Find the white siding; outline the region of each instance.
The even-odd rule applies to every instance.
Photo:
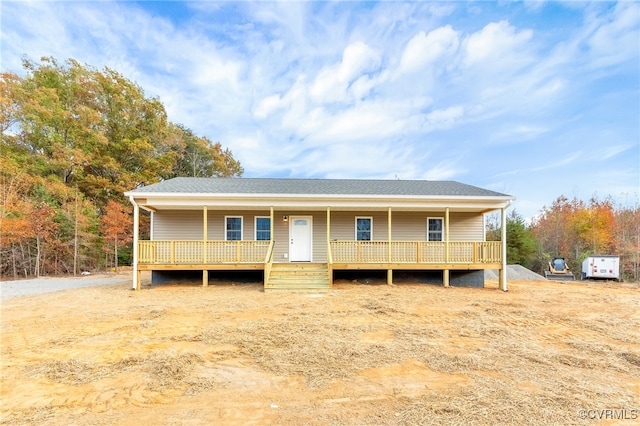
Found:
[[[392,239],[400,241],[426,241],[427,237],[427,217],[445,217],[443,212],[392,212]]]
[[[331,240],[355,240],[355,216],[373,216],[373,241],[388,241],[388,218],[386,212],[363,213],[355,212],[331,212]],[[398,241],[425,241],[427,232],[427,217],[440,217],[445,218],[444,212],[392,212],[392,239]],[[449,237],[451,241],[482,241],[484,237],[483,228],[484,224],[482,215],[474,213],[450,213]]]
[[[450,241],[484,241],[484,224],[483,215],[478,213],[450,213]]]
[[[373,218],[372,225],[373,230],[372,241],[388,241],[388,221],[386,212],[347,212],[331,211],[331,240],[348,240],[352,241],[356,239],[356,217],[369,217]],[[326,216],[325,221],[326,224]]]
[[[153,216],[153,234],[154,240],[203,240],[203,211],[156,211]]]
[[[326,243],[326,211],[274,211],[274,262],[286,262],[285,254],[289,248],[289,222],[283,222],[283,216],[313,216],[313,262],[325,262],[327,250]],[[153,213],[153,235],[155,240],[201,240],[203,236],[203,210],[175,211],[160,211]],[[355,240],[355,218],[364,216],[373,218],[373,241],[388,241],[388,219],[386,211],[369,212],[363,211],[350,212],[331,211],[331,240]],[[445,217],[444,212],[412,212],[392,211],[392,239],[399,241],[426,241],[427,217]],[[242,211],[224,210],[208,210],[208,240],[225,240],[225,216],[241,216],[243,220],[243,239],[254,240],[255,216],[269,216],[269,210]],[[455,213],[450,213],[449,237],[450,241],[484,241],[484,225],[483,216],[478,213]]]
[[[274,240],[274,253],[273,258],[274,262],[287,262],[289,258],[285,258],[283,254],[288,253],[288,248],[289,222],[283,222],[283,216],[289,216],[290,213],[274,212],[274,235],[272,239]]]
[[[158,211],[153,214],[153,228],[155,240],[199,240],[203,239],[203,228],[204,212],[199,210],[190,211]],[[225,240],[225,216],[243,217],[243,240],[253,240],[255,237],[254,233],[255,221],[255,216],[269,216],[269,211],[230,211],[208,210],[207,215],[207,240]]]

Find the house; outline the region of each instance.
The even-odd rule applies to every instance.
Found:
[[[203,286],[207,286],[210,275],[222,270],[264,270],[264,291],[283,289],[330,289],[335,270],[385,270],[388,283],[393,283],[393,271],[434,271],[441,276],[444,286],[455,285],[484,286],[484,269],[500,270],[500,288],[506,292],[505,211],[515,198],[508,195],[452,181],[395,180],[230,178],[175,178],[124,193],[134,205],[133,287],[140,288],[140,271],[151,271],[154,282],[172,271],[202,271]],[[484,214],[501,210],[502,241],[485,241]],[[140,208],[151,212],[150,240],[139,240]]]

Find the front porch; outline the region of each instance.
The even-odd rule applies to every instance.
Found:
[[[284,275],[323,277],[308,283],[309,289],[331,288],[334,270],[387,270],[387,283],[393,283],[393,270],[436,270],[444,272],[444,285],[449,286],[449,270],[474,270],[493,269],[502,270],[502,242],[482,242],[372,241],[329,241],[327,248],[327,261],[318,273],[318,262],[274,262],[273,253],[275,241],[252,241],[158,240],[154,241],[138,241],[138,270],[164,271],[177,270],[203,270],[203,286],[208,286],[208,270],[264,270],[264,289],[305,288],[304,282],[288,287]],[[277,276],[271,272],[278,270]],[[294,266],[288,269],[285,265]],[[137,281],[136,288],[141,284]]]
[[[205,287],[211,270],[257,270],[263,272],[265,289],[278,281],[285,283],[288,269],[302,276],[320,276],[319,270],[298,271],[308,265],[321,265],[328,278],[326,286],[331,287],[333,271],[362,270],[387,271],[387,283],[393,283],[393,270],[442,271],[443,285],[448,286],[451,270],[454,278],[488,269],[500,270],[499,287],[507,292],[506,267],[506,210],[515,197],[453,181],[327,179],[241,179],[175,178],[126,192],[134,206],[133,287],[139,288],[139,271],[201,270]],[[501,241],[485,242],[485,214],[500,211],[502,228]],[[150,213],[149,241],[140,241],[140,210]],[[272,273],[279,278],[271,280]]]

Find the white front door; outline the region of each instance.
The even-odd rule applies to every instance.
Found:
[[[290,240],[289,257],[290,261],[295,262],[308,262],[312,261],[312,216],[290,216],[289,236]]]

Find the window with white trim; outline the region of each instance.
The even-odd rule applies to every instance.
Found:
[[[225,216],[225,240],[229,241],[238,240],[242,240],[242,224],[243,218],[241,217]]]
[[[271,238],[271,228],[270,217],[263,217],[255,216],[255,241],[269,241]]]
[[[356,227],[356,241],[372,241],[372,227],[373,217],[355,217]]]
[[[444,228],[443,226],[444,222],[443,218],[427,218],[427,241],[444,241]]]

